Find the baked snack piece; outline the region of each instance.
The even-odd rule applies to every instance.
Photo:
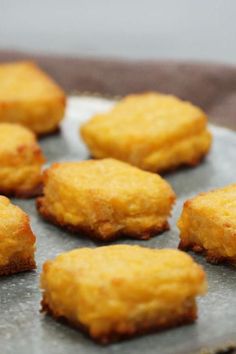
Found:
[[[43,291],[42,310],[52,314],[56,318],[64,318],[70,323],[84,330],[94,339],[104,344],[113,341],[148,332],[155,331],[187,323],[193,322],[197,316],[196,296],[202,294],[206,291],[206,281],[203,269],[198,265],[186,254],[177,250],[165,249],[151,249],[138,246],[124,245],[115,245],[95,248],[81,248],[59,255],[55,259],[44,264],[41,279],[41,287]]]
[[[0,122],[8,122],[19,123],[31,129],[37,134],[46,134],[56,130],[64,115],[65,105],[65,95],[61,88],[55,83],[38,67],[32,62],[17,62],[0,64]]]
[[[35,237],[30,227],[29,219],[27,214],[23,212],[20,208],[12,204],[9,199],[3,196],[0,196],[0,275],[7,275],[28,270],[31,270],[36,268],[34,257],[35,247]]]
[[[105,159],[103,160],[91,160],[76,162],[55,163],[49,169],[45,171],[43,177],[44,187],[43,196],[37,199],[37,207],[40,213],[48,220],[77,232],[81,231],[98,240],[107,241],[118,237],[125,236],[142,239],[147,239],[151,236],[167,229],[168,225],[167,219],[175,199],[175,195],[169,184],[159,176],[139,169],[114,159]]]
[[[93,157],[98,158],[111,157],[128,162],[143,169],[155,172],[160,172],[173,169],[181,165],[196,165],[207,153],[211,144],[211,135],[207,129],[207,118],[203,111],[199,108],[186,101],[182,101],[174,96],[150,92],[151,93],[137,94],[128,96],[115,105],[113,109],[107,113],[95,115],[90,121],[81,126],[81,135],[88,147]]]
[[[18,124],[0,123],[0,194],[22,197],[31,197],[39,194],[42,186],[42,176],[41,172],[42,166],[45,160],[42,152],[33,132],[26,128]]]
[[[207,260],[212,263],[228,262],[232,264],[236,264],[236,241],[235,237],[236,233],[236,183],[207,193],[202,193],[192,199],[185,202],[182,214],[178,223],[178,226],[180,230],[180,243],[179,248],[185,250],[189,249],[206,255]]]

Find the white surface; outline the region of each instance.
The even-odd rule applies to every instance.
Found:
[[[66,112],[64,120],[62,122],[62,131],[64,138],[68,145],[71,152],[78,156],[82,158],[85,154],[90,155],[85,145],[82,141],[78,139],[80,125],[85,122],[95,114],[104,112],[110,109],[113,105],[114,101],[102,98],[97,97],[83,96],[70,96],[68,99]]]
[[[100,56],[113,56],[135,58],[172,58],[209,60],[236,63],[236,48],[235,44],[236,26],[235,16],[236,10],[236,0],[230,0],[109,0],[11,0],[0,0],[0,48],[14,48],[55,53]]]

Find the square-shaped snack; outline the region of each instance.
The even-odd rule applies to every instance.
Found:
[[[3,196],[0,196],[0,275],[7,275],[28,270],[31,270],[36,268],[34,257],[36,239],[31,229],[28,215],[18,207],[10,203],[9,199]]]
[[[42,166],[45,160],[42,152],[33,132],[26,128],[18,124],[0,123],[0,193],[6,195],[11,195],[19,197],[31,197],[37,195],[41,191],[42,183],[42,176],[41,172]]]
[[[56,318],[66,319],[69,323],[82,329],[94,339],[104,344],[112,341],[192,322],[197,318],[197,309],[195,297],[206,292],[206,281],[203,269],[198,265],[186,254],[177,250],[169,249],[151,249],[138,246],[124,245],[116,245],[94,248],[81,248],[57,256],[54,260],[48,261],[44,264],[41,276],[41,287],[43,291],[42,310],[51,314]]]
[[[14,62],[12,63],[8,63],[0,64],[0,122],[9,122],[18,123],[24,125],[32,130],[37,134],[46,134],[55,131],[57,128],[64,115],[65,105],[65,95],[61,88],[46,74],[37,66],[32,62]]]
[[[142,239],[147,239],[151,236],[167,229],[168,225],[167,219],[170,214],[175,198],[175,194],[169,184],[158,175],[143,171],[137,168],[114,159],[106,159],[102,160],[90,160],[78,162],[67,162],[54,164],[44,172],[43,179],[44,185],[43,196],[38,198],[37,205],[39,212],[48,220],[77,232],[83,231],[91,237],[99,240],[106,241],[122,236],[127,236]]]
[[[172,169],[182,165],[196,165],[205,156],[209,149],[211,144],[211,135],[207,129],[207,117],[201,109],[188,102],[179,99],[173,96],[151,92],[142,94],[130,95],[118,102],[110,112],[96,115],[89,121],[81,126],[81,135],[88,147],[93,157],[100,158],[111,157],[128,162],[143,169],[155,172],[159,172]]]
[[[207,193],[202,193],[197,196],[196,197],[185,202],[182,214],[179,220],[178,225],[180,232],[180,243],[179,248],[185,250],[189,249],[206,255],[207,260],[212,263],[228,262],[232,264],[236,264],[236,183]]]

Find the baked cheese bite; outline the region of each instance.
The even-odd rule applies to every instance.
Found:
[[[11,122],[21,124],[31,129],[37,134],[45,134],[50,133],[56,130],[64,115],[65,105],[65,95],[61,88],[45,73],[35,64],[32,62],[22,61],[24,62],[17,62],[0,64],[0,122]]]
[[[114,245],[95,248],[82,248],[61,254],[53,260],[48,261],[44,264],[41,276],[41,286],[43,293],[42,310],[49,313],[54,317],[60,319],[66,319],[69,323],[82,329],[86,332],[95,340],[102,343],[107,343],[136,335],[193,322],[197,316],[196,296],[204,294],[207,286],[204,271],[190,256],[183,252],[171,249],[151,249],[138,246],[124,245]]]
[[[100,158],[111,157],[128,162],[140,168],[154,172],[160,172],[173,169],[181,165],[188,165],[193,166],[199,163],[209,150],[211,145],[211,135],[207,128],[207,118],[204,112],[199,108],[188,102],[181,100],[173,96],[151,92],[149,93],[129,95],[116,104],[110,112],[96,115],[83,125],[80,130],[82,138],[87,145],[92,156],[96,158]]]
[[[28,215],[25,213],[18,207],[12,204],[9,199],[3,196],[0,196],[0,275],[8,275],[19,272],[35,269],[36,267],[34,258],[35,246],[35,237],[31,229]]]
[[[43,196],[37,199],[37,207],[42,216],[54,223],[76,232],[83,232],[92,238],[103,241],[107,241],[119,237],[126,236],[141,239],[146,239],[168,228],[168,220],[175,198],[175,194],[169,184],[158,175],[143,171],[126,163],[111,159],[91,160],[76,162],[55,163],[43,174]]]
[[[41,172],[42,166],[45,160],[42,152],[33,132],[26,128],[18,124],[0,123],[0,192],[1,194],[19,197],[31,197],[39,194],[42,186],[42,176]]]
[[[180,243],[179,248],[186,250],[192,250],[196,252],[205,254],[208,261],[213,263],[227,262],[236,265],[236,259],[236,183],[207,193],[202,193],[197,196],[196,197],[185,202],[182,214],[179,220],[178,225],[180,232]]]

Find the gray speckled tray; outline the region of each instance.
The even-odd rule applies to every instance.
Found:
[[[105,347],[97,345],[78,331],[73,329],[39,313],[40,293],[38,286],[41,267],[44,261],[49,258],[53,258],[57,254],[78,247],[97,247],[94,243],[88,239],[70,234],[42,221],[35,210],[34,200],[13,200],[31,216],[32,227],[37,237],[37,272],[28,272],[0,279],[0,354],[60,354],[84,353],[111,354],[150,353],[172,354],[197,353],[203,348],[215,348],[236,340],[236,269],[224,266],[216,266],[207,264],[201,256],[193,255],[197,261],[205,267],[209,281],[209,290],[208,295],[198,300],[199,308],[199,319],[195,324],[137,338]],[[166,176],[178,195],[178,199],[171,221],[171,230],[159,236],[148,241],[125,240],[118,243],[139,244],[154,247],[177,247],[178,241],[178,231],[175,225],[182,208],[183,201],[199,192],[228,184],[236,180],[235,154],[236,148],[236,133],[222,128],[212,127],[212,131],[214,135],[214,143],[212,151],[204,163],[193,169],[180,170]],[[104,110],[112,106],[112,101],[88,97],[70,98],[66,118],[62,125],[62,129],[60,134],[42,139],[40,143],[48,159],[48,163],[59,160],[86,159],[88,154],[83,144],[79,141],[77,132],[79,124],[95,112]]]

